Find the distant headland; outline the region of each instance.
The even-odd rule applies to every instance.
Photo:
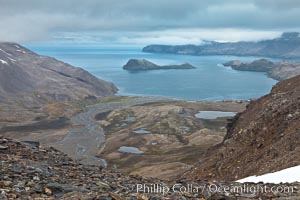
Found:
[[[300,63],[298,62],[273,62],[266,59],[259,59],[261,60],[256,60],[252,62],[242,62],[238,60],[235,60],[224,63],[223,65],[227,67],[230,67],[236,70],[243,71],[244,71],[265,72],[271,78],[281,81],[295,76],[300,75]]]
[[[245,42],[245,41],[230,43],[232,42],[224,43],[217,42],[211,41],[206,44],[202,45],[150,45],[143,48],[143,52],[160,53],[176,54],[191,55],[223,55],[246,56],[256,56],[269,57],[289,59],[296,58],[300,58],[300,38],[298,32],[284,32],[281,37],[269,40],[265,40],[257,42]]]

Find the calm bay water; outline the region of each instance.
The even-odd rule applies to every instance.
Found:
[[[125,47],[88,47],[74,46],[70,47],[60,46],[28,46],[28,48],[40,54],[54,57],[70,64],[81,67],[98,77],[114,83],[120,89],[119,94],[124,95],[131,95],[154,96],[167,97],[179,99],[196,100],[212,100],[235,99],[247,99],[260,97],[268,93],[273,85],[277,82],[269,78],[262,73],[254,72],[247,72],[235,71],[228,67],[224,67],[220,64],[231,60],[238,59],[244,61],[252,61],[259,58],[253,57],[215,56],[193,56],[179,55],[157,54],[145,53],[141,52],[141,48]],[[197,69],[185,70],[161,70],[151,71],[129,72],[122,69],[123,65],[131,58],[143,58],[160,65],[179,64],[188,62],[198,68]]]

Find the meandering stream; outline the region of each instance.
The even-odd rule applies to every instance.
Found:
[[[72,128],[68,132],[66,136],[55,145],[58,149],[66,153],[72,157],[78,160],[82,163],[92,165],[102,166],[106,166],[106,161],[96,156],[100,154],[103,150],[105,146],[105,133],[102,127],[96,122],[95,117],[96,114],[105,111],[128,107],[135,105],[147,103],[157,101],[157,99],[151,98],[144,98],[140,97],[140,98],[133,99],[128,102],[116,102],[104,104],[100,104],[92,106],[87,107],[86,110],[76,115],[71,118]]]

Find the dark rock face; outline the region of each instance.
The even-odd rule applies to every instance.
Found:
[[[39,55],[15,43],[0,43],[0,93],[1,101],[22,101],[33,105],[37,103],[48,102],[73,100],[78,99],[82,99],[88,96],[94,96],[98,97],[116,94],[117,89],[113,84],[99,79],[95,77],[83,69],[76,67],[70,65],[49,57]]]
[[[248,56],[262,56],[267,57],[290,58],[300,58],[300,40],[299,33],[291,32],[293,33],[283,33],[281,37],[271,40],[266,40],[258,42],[244,42],[226,43],[212,42],[208,44],[204,45],[173,45],[175,46],[167,45],[150,45],[143,48],[143,52],[164,53],[176,54],[197,55],[225,55]]]
[[[123,66],[123,69],[126,70],[151,70],[168,69],[194,69],[195,67],[187,63],[180,65],[172,65],[160,66],[153,63],[147,60],[143,59],[130,59],[127,63],[127,64]]]
[[[287,79],[295,76],[300,75],[300,63],[294,62],[293,63],[287,62],[272,62],[268,60],[264,59],[260,59],[249,63],[247,62],[241,62],[237,60],[227,62],[222,65],[227,66],[229,66],[236,70],[243,71],[245,71],[266,72],[268,76],[279,81]]]
[[[244,112],[238,114],[228,126],[226,135],[223,143],[213,148],[207,153],[207,157],[198,164],[195,170],[187,175],[188,177],[221,180],[235,180],[254,175],[259,175],[284,169],[295,166],[300,165],[300,85],[300,75],[280,82],[272,89],[271,93],[251,103]]]

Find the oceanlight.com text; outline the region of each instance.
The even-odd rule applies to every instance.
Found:
[[[169,193],[169,192],[174,193],[174,192],[185,193],[199,194],[207,192],[214,193],[230,193],[251,194],[255,195],[259,193],[283,193],[288,194],[293,193],[293,187],[277,185],[259,184],[246,184],[230,185],[208,184],[201,185],[191,184],[185,184],[187,185],[180,184],[168,185],[162,184],[158,184],[152,183],[154,184],[136,184],[136,191],[137,193],[160,194],[165,195]]]

